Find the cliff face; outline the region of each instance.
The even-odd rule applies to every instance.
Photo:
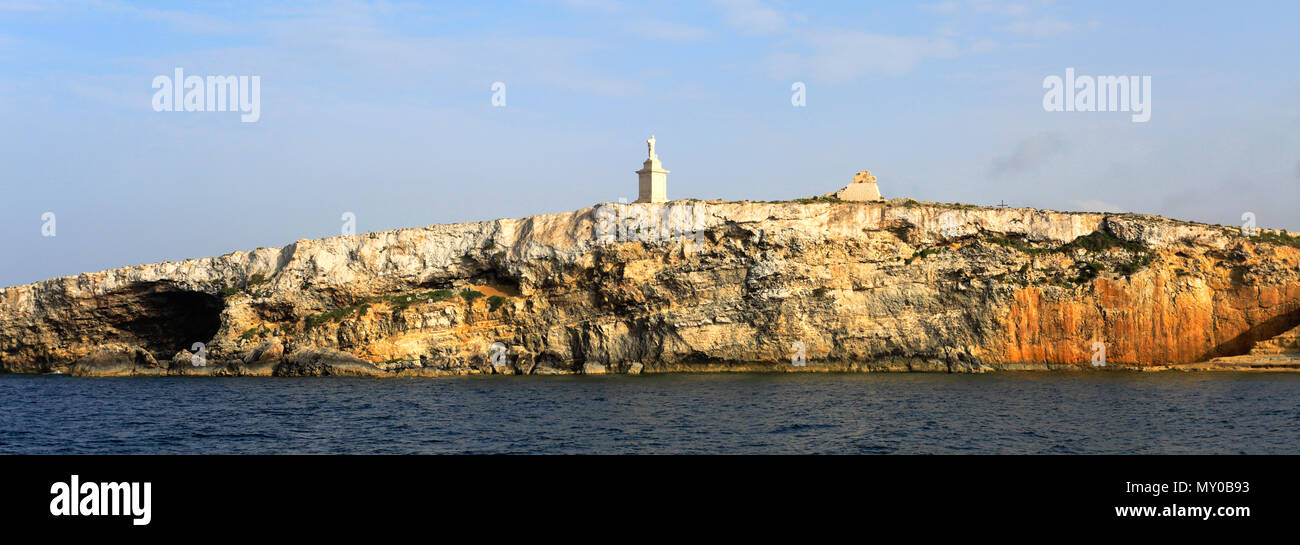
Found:
[[[663,204],[611,204],[565,213],[300,241],[282,248],[89,273],[0,290],[0,368],[10,372],[65,371],[88,374],[427,374],[477,372],[603,372],[719,368],[979,371],[1066,364],[1090,367],[1103,351],[1107,365],[1166,366],[1247,354],[1256,344],[1300,325],[1300,248],[1241,236],[1232,228],[1178,222],[1157,217],[906,203],[737,203],[676,201]],[[790,365],[798,354],[807,358],[807,368]]]

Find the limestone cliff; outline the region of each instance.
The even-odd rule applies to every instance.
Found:
[[[1091,369],[1101,347],[1108,367],[1165,367],[1248,354],[1257,344],[1300,325],[1300,250],[1287,232],[1243,238],[1237,229],[1127,214],[1072,213],[894,201],[874,203],[812,199],[785,203],[694,201],[602,205],[567,213],[416,228],[297,242],[280,248],[81,274],[0,290],[0,368],[9,372],[68,372],[82,374],[261,374],[266,375],[622,372],[680,370],[896,370],[975,371],[1072,365]],[[1274,359],[1274,369],[1297,363]],[[790,364],[802,354],[807,366]]]

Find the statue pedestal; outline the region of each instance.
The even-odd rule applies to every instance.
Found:
[[[662,168],[662,165],[657,156],[653,156],[644,162],[643,168],[637,171],[639,182],[639,190],[637,203],[656,202],[667,202],[666,193],[666,175],[670,172]]]

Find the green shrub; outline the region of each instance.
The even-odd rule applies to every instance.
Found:
[[[310,331],[323,322],[328,321],[324,314],[307,316],[304,320],[303,327],[304,332]]]
[[[1134,274],[1150,264],[1156,258],[1144,246],[1120,239],[1111,234],[1100,231],[1095,231],[1054,248],[1035,248],[1023,239],[994,236],[984,237],[986,241],[1030,254],[1039,254],[1057,252],[1064,254],[1070,254],[1078,250],[1089,252],[1101,252],[1113,249],[1120,249],[1132,253],[1133,257],[1129,262],[1115,265],[1115,272],[1128,276]],[[1092,280],[1102,270],[1099,264],[1087,263],[1074,280],[1077,283],[1085,283]]]
[[[795,199],[789,202],[800,204],[825,203],[834,203],[843,202],[841,199],[835,196],[817,196],[813,197]]]
[[[405,294],[407,295],[393,296],[388,298],[387,300],[394,309],[398,311],[404,310],[419,299],[419,296],[415,294]]]
[[[497,295],[493,295],[487,299],[487,303],[490,311],[494,311],[494,312],[506,302],[507,298]]]
[[[1300,236],[1292,236],[1285,231],[1266,231],[1260,230],[1258,235],[1255,237],[1257,241],[1274,244],[1284,245],[1296,248],[1300,248]]]
[[[363,316],[369,311],[371,299],[365,299],[360,302],[332,311],[306,317],[303,326],[304,331],[308,331],[321,324],[328,321],[340,322],[346,317],[354,313]]]
[[[1084,284],[1090,282],[1097,277],[1104,268],[1101,264],[1088,262],[1084,264],[1080,269],[1077,276],[1073,281],[1077,284]]]
[[[479,298],[484,297],[484,294],[475,290],[471,288],[464,288],[459,294],[466,302],[468,304],[472,304],[474,300]]]
[[[453,296],[452,292],[448,290],[437,290],[416,294],[415,293],[392,296],[372,298],[368,300],[375,302],[386,301],[392,305],[394,309],[399,311],[404,310],[412,304],[423,302],[437,302],[445,300]]]
[[[1093,252],[1102,251],[1114,248],[1118,248],[1134,252],[1146,252],[1145,248],[1139,244],[1125,241],[1103,231],[1095,231],[1086,235],[1078,237],[1070,242],[1059,247],[1058,250],[1064,253],[1069,253],[1077,249]]]
[[[932,255],[949,252],[951,251],[950,249],[941,247],[942,248],[925,248],[918,252],[914,253],[911,257],[907,258],[904,262],[909,265],[916,259],[924,259]]]
[[[1141,252],[1136,254],[1132,260],[1126,263],[1122,263],[1114,267],[1116,272],[1125,276],[1130,276],[1149,265],[1155,259],[1154,255],[1145,252]]]
[[[1038,254],[1050,252],[1055,250],[1048,248],[1037,248],[1022,238],[1010,238],[995,236],[989,236],[984,239],[991,243],[1023,252],[1031,254]]]
[[[411,293],[396,295],[367,297],[345,307],[328,312],[309,316],[304,319],[303,326],[303,331],[309,331],[315,327],[329,321],[339,322],[350,315],[365,316],[371,309],[373,304],[384,302],[390,304],[393,310],[397,312],[403,311],[414,304],[428,302],[439,302],[452,298],[455,294],[449,290],[441,289],[419,293]],[[459,293],[468,303],[485,295],[480,292],[467,288]]]

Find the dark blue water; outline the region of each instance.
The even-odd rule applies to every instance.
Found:
[[[78,378],[58,376],[0,376],[0,453],[1257,453],[1300,453],[1300,374],[1032,373],[981,375],[899,374],[727,374],[573,377],[479,377],[426,379],[290,378]]]

